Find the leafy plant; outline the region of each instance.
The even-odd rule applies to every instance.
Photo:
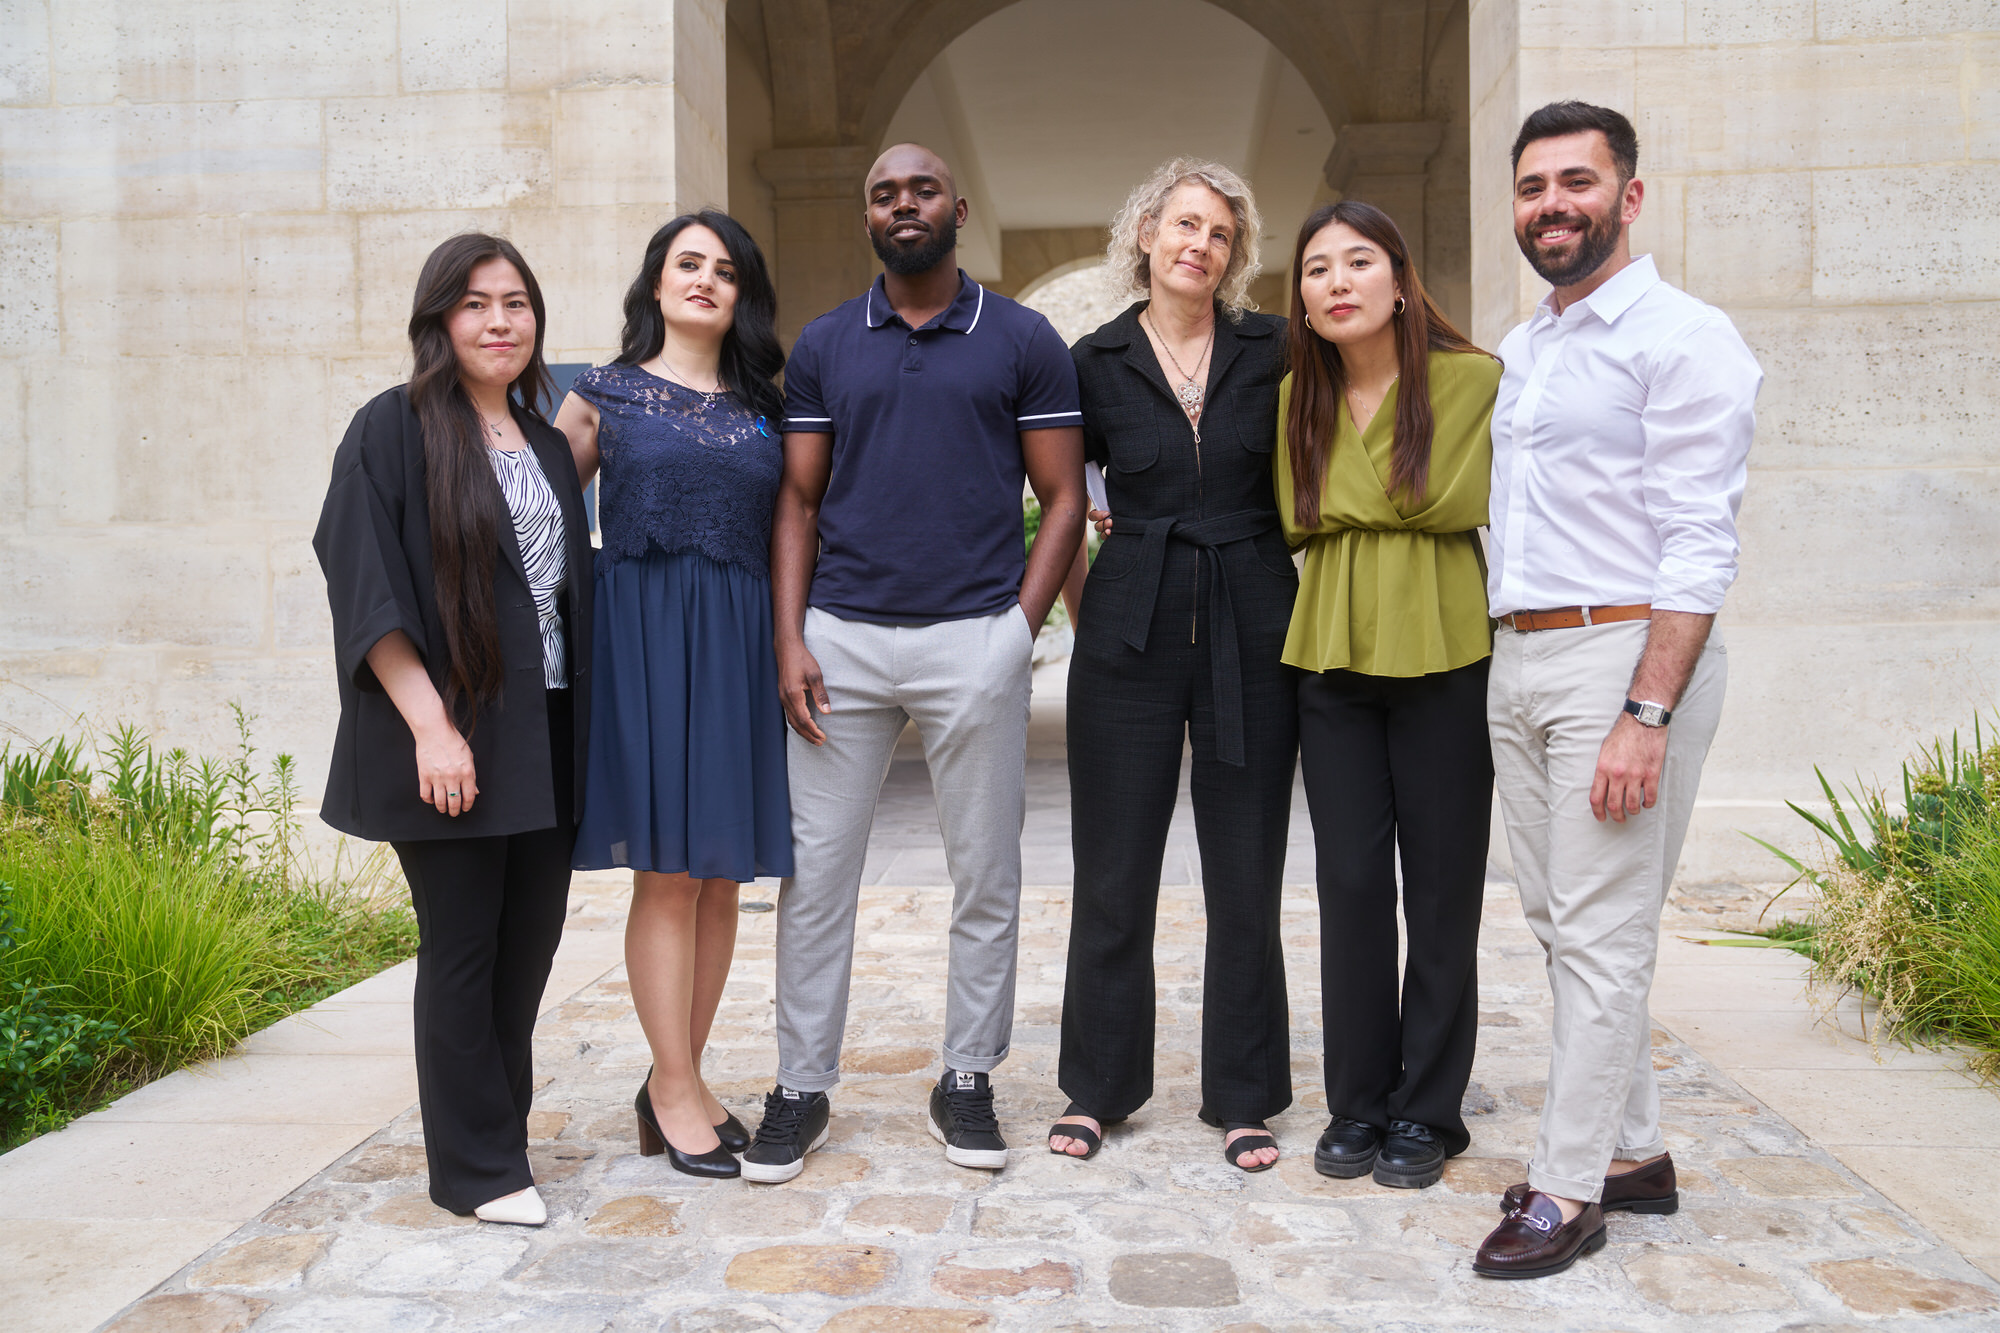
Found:
[[[1911,1040],[1961,1043],[1970,1048],[1972,1067],[1986,1077],[2000,1076],[2000,744],[1987,745],[1982,721],[1974,719],[1972,746],[1963,746],[1957,734],[1935,741],[1901,767],[1902,805],[1899,814],[1880,790],[1847,791],[1845,803],[1822,773],[1817,775],[1830,812],[1825,817],[1792,803],[1791,807],[1819,833],[1829,853],[1816,865],[1754,838],[1796,872],[1784,891],[1806,882],[1817,892],[1812,919],[1806,926],[1815,990],[1835,998],[1858,988],[1877,1002],[1881,1029]]]
[[[117,1023],[51,1012],[40,991],[16,980],[8,985],[7,1003],[0,1004],[0,1125],[30,1124],[49,1119],[65,1110],[72,1094],[88,1081],[108,1054],[130,1047],[129,1037]]]
[[[250,733],[252,719],[238,708],[235,753],[219,760],[156,748],[137,728],[119,727],[99,744],[51,741],[18,754],[0,747],[0,879],[10,886],[0,927],[0,1000],[8,1004],[7,1091],[0,1099],[0,1148],[61,1122],[118,1089],[229,1049],[244,1036],[414,952],[417,927],[394,887],[384,847],[356,868],[337,857],[328,875],[315,874],[298,828],[295,768],[283,754],[260,771]]]

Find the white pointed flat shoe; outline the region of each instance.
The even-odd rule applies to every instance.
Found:
[[[545,1204],[535,1187],[530,1186],[524,1189],[487,1202],[474,1210],[476,1218],[488,1222],[527,1226],[541,1226],[547,1221],[547,1212]]]

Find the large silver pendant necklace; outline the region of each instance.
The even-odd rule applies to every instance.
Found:
[[[1146,313],[1141,314],[1155,340],[1182,381],[1174,390],[1175,396],[1191,419],[1199,417],[1205,398],[1205,390],[1195,377],[1181,366],[1164,336]],[[1206,361],[1212,348],[1214,336],[1214,327],[1212,321],[1207,341],[1195,367],[1197,373]]]

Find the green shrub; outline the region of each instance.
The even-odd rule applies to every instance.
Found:
[[[1878,1003],[1881,1029],[1909,1040],[1963,1044],[1971,1053],[1970,1065],[1984,1078],[2000,1077],[2000,744],[1988,746],[1976,720],[1971,748],[1962,747],[1957,736],[1934,743],[1902,766],[1902,813],[1895,812],[1883,791],[1867,789],[1842,801],[1822,773],[1818,778],[1831,812],[1826,816],[1792,805],[1825,839],[1828,854],[1816,866],[1764,843],[1818,891],[1802,952],[1814,959],[1812,982],[1823,998],[1861,989]]]
[[[0,991],[0,1124],[32,1124],[60,1117],[74,1088],[87,1081],[105,1054],[129,1046],[129,1038],[117,1024],[70,1015],[52,1015],[40,992],[17,981]],[[13,887],[0,881],[0,956],[14,947],[14,919],[11,907]]]
[[[141,732],[121,727],[88,764],[88,748],[57,740],[18,754],[0,748],[0,882],[8,885],[8,924],[0,932],[0,1000],[8,1004],[4,1095],[0,1093],[0,1148],[61,1122],[113,1092],[229,1049],[244,1036],[415,952],[415,921],[402,902],[387,900],[384,849],[350,875],[312,875],[298,833],[292,761],[281,755],[264,774],[256,771],[247,718],[239,712],[239,750],[228,760],[196,759],[177,749],[158,753]]]
[[[51,1012],[40,991],[17,981],[10,984],[0,1008],[0,1125],[38,1126],[65,1120],[73,1096],[87,1085],[107,1057],[130,1046],[129,1036],[114,1022]]]

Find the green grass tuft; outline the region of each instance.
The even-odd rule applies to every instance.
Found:
[[[1861,990],[1878,1002],[1882,1030],[1903,1040],[1963,1046],[1975,1074],[2000,1080],[2000,744],[1986,745],[1983,724],[1976,720],[1970,748],[1957,735],[1936,741],[1903,766],[1901,814],[1880,790],[1849,791],[1844,802],[1822,773],[1818,778],[1832,814],[1827,818],[1793,805],[1821,836],[1827,853],[1814,865],[1763,842],[1818,893],[1810,921],[1783,922],[1764,933],[1814,958],[1813,983],[1823,998]]]
[[[417,926],[399,894],[392,895],[385,848],[348,874],[314,875],[306,862],[298,830],[291,760],[280,755],[265,773],[256,770],[247,717],[240,712],[238,753],[222,761],[155,749],[141,732],[124,726],[98,747],[55,740],[25,752],[0,752],[0,1151],[154,1077],[230,1049],[244,1037],[415,952]]]

